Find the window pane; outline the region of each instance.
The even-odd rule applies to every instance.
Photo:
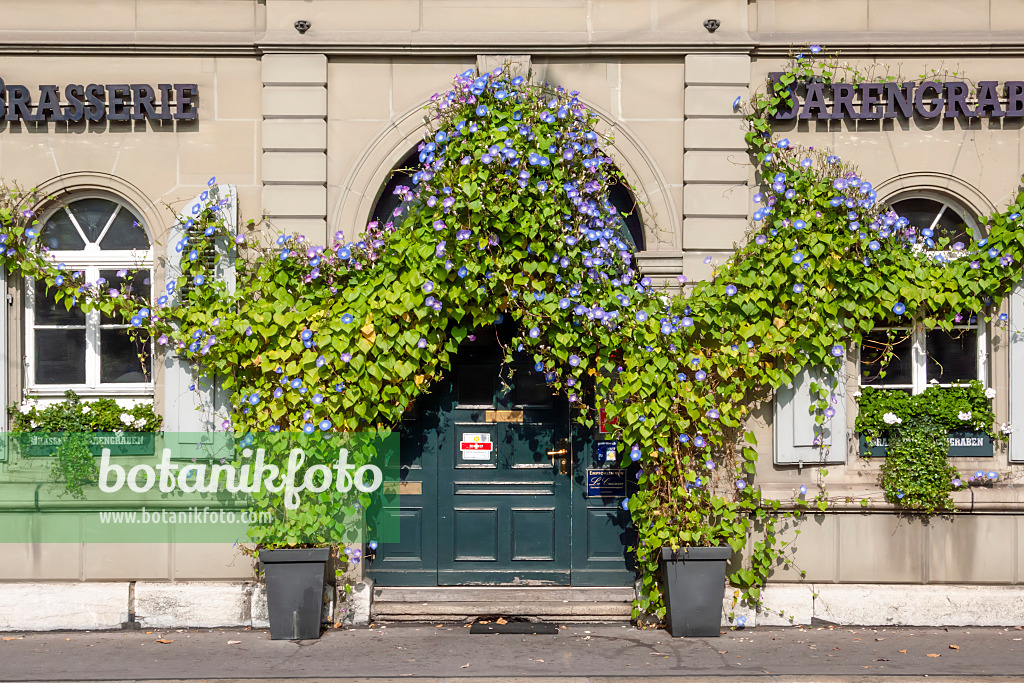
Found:
[[[494,406],[494,382],[497,369],[494,365],[464,365],[457,371],[457,388],[458,404],[468,406]]]
[[[908,219],[911,225],[919,230],[925,228],[930,228],[943,205],[939,201],[923,198],[913,198],[895,202],[892,207],[899,215]]]
[[[48,219],[42,229],[40,238],[43,245],[52,250],[80,250],[84,248],[85,243],[72,222],[65,209],[61,208]]]
[[[69,209],[90,243],[95,243],[118,206],[115,202],[100,198],[90,198],[75,201],[69,204]]]
[[[35,325],[85,325],[85,314],[77,305],[68,310],[63,301],[57,302],[55,298],[56,289],[47,287],[46,283],[42,281],[35,281]]]
[[[130,339],[128,329],[101,329],[100,334],[100,383],[138,383],[150,381],[152,363],[148,336],[140,334],[136,340]]]
[[[139,218],[133,214],[126,206],[122,205],[117,215],[100,244],[100,248],[106,250],[127,250],[131,249],[144,250],[149,248],[150,244],[149,240]]]
[[[912,385],[912,342],[909,330],[893,330],[877,329],[864,336],[862,346],[860,364],[860,384],[865,385]],[[887,347],[890,342],[891,333],[892,355],[889,359],[885,358]],[[884,369],[885,377],[880,376]]]
[[[106,280],[105,286],[108,290],[112,289],[122,293],[127,286],[129,294],[133,297],[144,297],[147,301],[150,300],[151,282],[151,273],[147,268],[134,273],[129,269],[100,270],[100,276]],[[101,314],[101,324],[125,324],[127,321],[120,318]],[[126,271],[124,276],[117,275],[124,270]]]
[[[512,379],[513,387],[513,402],[518,405],[550,405],[553,401],[553,390],[546,382],[543,374],[538,372],[532,367],[524,365],[517,365]]]
[[[966,244],[970,244],[970,239],[968,235],[968,228],[962,216],[951,206],[947,206],[934,229],[935,231],[934,239],[937,240],[942,237],[948,238],[950,245],[959,242]]]
[[[35,330],[35,371],[37,384],[83,384],[85,380],[85,329],[73,330]]]
[[[978,358],[977,331],[973,329],[948,332],[940,330],[931,330],[927,332],[927,381],[937,380],[940,384],[977,379],[977,362]]]

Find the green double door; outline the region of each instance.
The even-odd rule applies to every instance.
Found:
[[[499,336],[508,332],[490,327],[460,349],[451,374],[403,421],[402,480],[399,499],[400,541],[381,544],[367,570],[379,586],[530,585],[630,586],[634,576],[626,548],[631,541],[628,514],[620,508],[629,472],[621,470],[618,460],[607,459],[607,450],[571,422],[569,400],[553,394],[543,376],[527,362],[503,366]]]

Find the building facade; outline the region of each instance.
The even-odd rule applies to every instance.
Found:
[[[100,0],[90,3],[10,1],[0,35],[6,115],[0,119],[0,176],[49,198],[35,207],[63,260],[94,278],[127,267],[151,267],[153,282],[162,282],[175,213],[206,188],[211,176],[234,189],[240,219],[267,217],[275,228],[325,244],[338,232],[354,238],[380,208],[393,170],[402,166],[425,132],[424,106],[460,72],[514,63],[541,80],[577,91],[615,137],[611,155],[632,185],[642,219],[637,237],[641,269],[661,284],[675,288],[677,274],[700,280],[746,239],[759,181],[746,153],[741,107],[791,55],[814,43],[839,52],[852,71],[905,81],[946,80],[1011,82],[1024,80],[1024,17],[1016,0],[510,0]],[[994,390],[997,423],[1024,423],[1024,351],[1010,330],[968,318],[954,339],[911,333],[902,348],[907,366],[882,381],[856,348],[847,360],[846,393],[827,465],[808,455],[799,384],[763,406],[756,420],[761,458],[757,482],[767,494],[788,502],[823,479],[838,503],[800,524],[793,565],[777,569],[773,607],[788,613],[761,623],[809,622],[811,616],[846,623],[1022,623],[1024,612],[1024,510],[1020,440],[954,459],[961,472],[996,472],[997,485],[956,493],[959,513],[926,523],[896,516],[877,485],[878,459],[863,458],[853,430],[858,385],[875,383],[920,393],[931,381],[979,380]],[[26,523],[24,538],[0,552],[0,627],[113,626],[134,617],[153,625],[210,624],[216,617],[189,617],[199,595],[221,595],[217,609],[250,619],[253,563],[228,544],[184,544],[167,538],[144,545],[37,543]],[[918,223],[984,237],[982,215],[1013,201],[1024,169],[1022,118],[912,117],[786,121],[775,126],[795,144],[830,148],[872,181],[880,199]],[[168,361],[153,356],[151,372],[138,372],[116,326],[98,317],[57,316],[31,282],[7,279],[4,403],[56,400],[70,387],[83,396],[154,402],[168,430],[193,428],[194,404]],[[445,465],[436,460],[412,489],[418,548],[357,565],[352,571],[383,586],[517,585],[516,550],[487,522],[473,533],[464,556],[487,560],[468,573],[450,569],[460,556]],[[621,535],[608,531],[615,505],[593,506],[575,481],[563,486],[553,522],[520,517],[524,528],[551,534],[552,542],[525,553],[545,557],[568,545],[554,585],[630,588]],[[95,617],[13,617],[27,596],[60,589]],[[1012,606],[995,617],[978,607],[978,589]],[[66,509],[54,510],[46,523],[58,524]],[[14,460],[0,463],[0,470],[19,471]]]

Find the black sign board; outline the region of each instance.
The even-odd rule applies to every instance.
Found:
[[[625,471],[618,468],[612,469],[587,469],[587,497],[626,496]]]
[[[981,81],[973,88],[961,81],[886,82],[850,84],[846,83],[802,82],[793,82],[787,93],[783,93],[784,100],[774,120],[850,120],[908,118],[918,116],[926,119],[939,118],[1015,118],[1024,117],[1024,81]],[[771,74],[772,81],[777,82],[784,74],[777,72]],[[789,106],[784,102],[788,98]]]
[[[949,445],[948,457],[967,457],[972,458],[993,457],[993,444],[988,435],[982,432],[957,431],[947,433],[947,441]],[[888,445],[888,439],[884,436],[867,441],[864,436],[859,436],[860,452],[865,457],[885,457]]]
[[[35,98],[25,85],[6,84],[0,78],[0,122],[90,121],[171,120],[194,120],[198,118],[197,98],[199,87],[195,84],[159,84],[155,87],[147,84],[68,84],[62,90],[56,85],[40,85]]]

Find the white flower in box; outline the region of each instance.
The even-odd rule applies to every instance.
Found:
[[[958,412],[958,417],[960,420],[967,421],[972,419],[972,413],[969,411],[965,412],[963,411]]]
[[[1003,423],[1001,426],[1001,433],[1005,435],[1010,435],[1013,431],[1013,426],[1008,423]]]
[[[127,426],[131,426],[134,421],[134,417],[127,413],[122,413],[120,417],[120,421]]]
[[[891,425],[902,424],[902,419],[898,417],[898,416],[891,412],[886,412],[882,418],[885,423]]]
[[[985,395],[987,399],[992,399],[995,397],[997,392],[994,388],[989,388],[985,390]]]

